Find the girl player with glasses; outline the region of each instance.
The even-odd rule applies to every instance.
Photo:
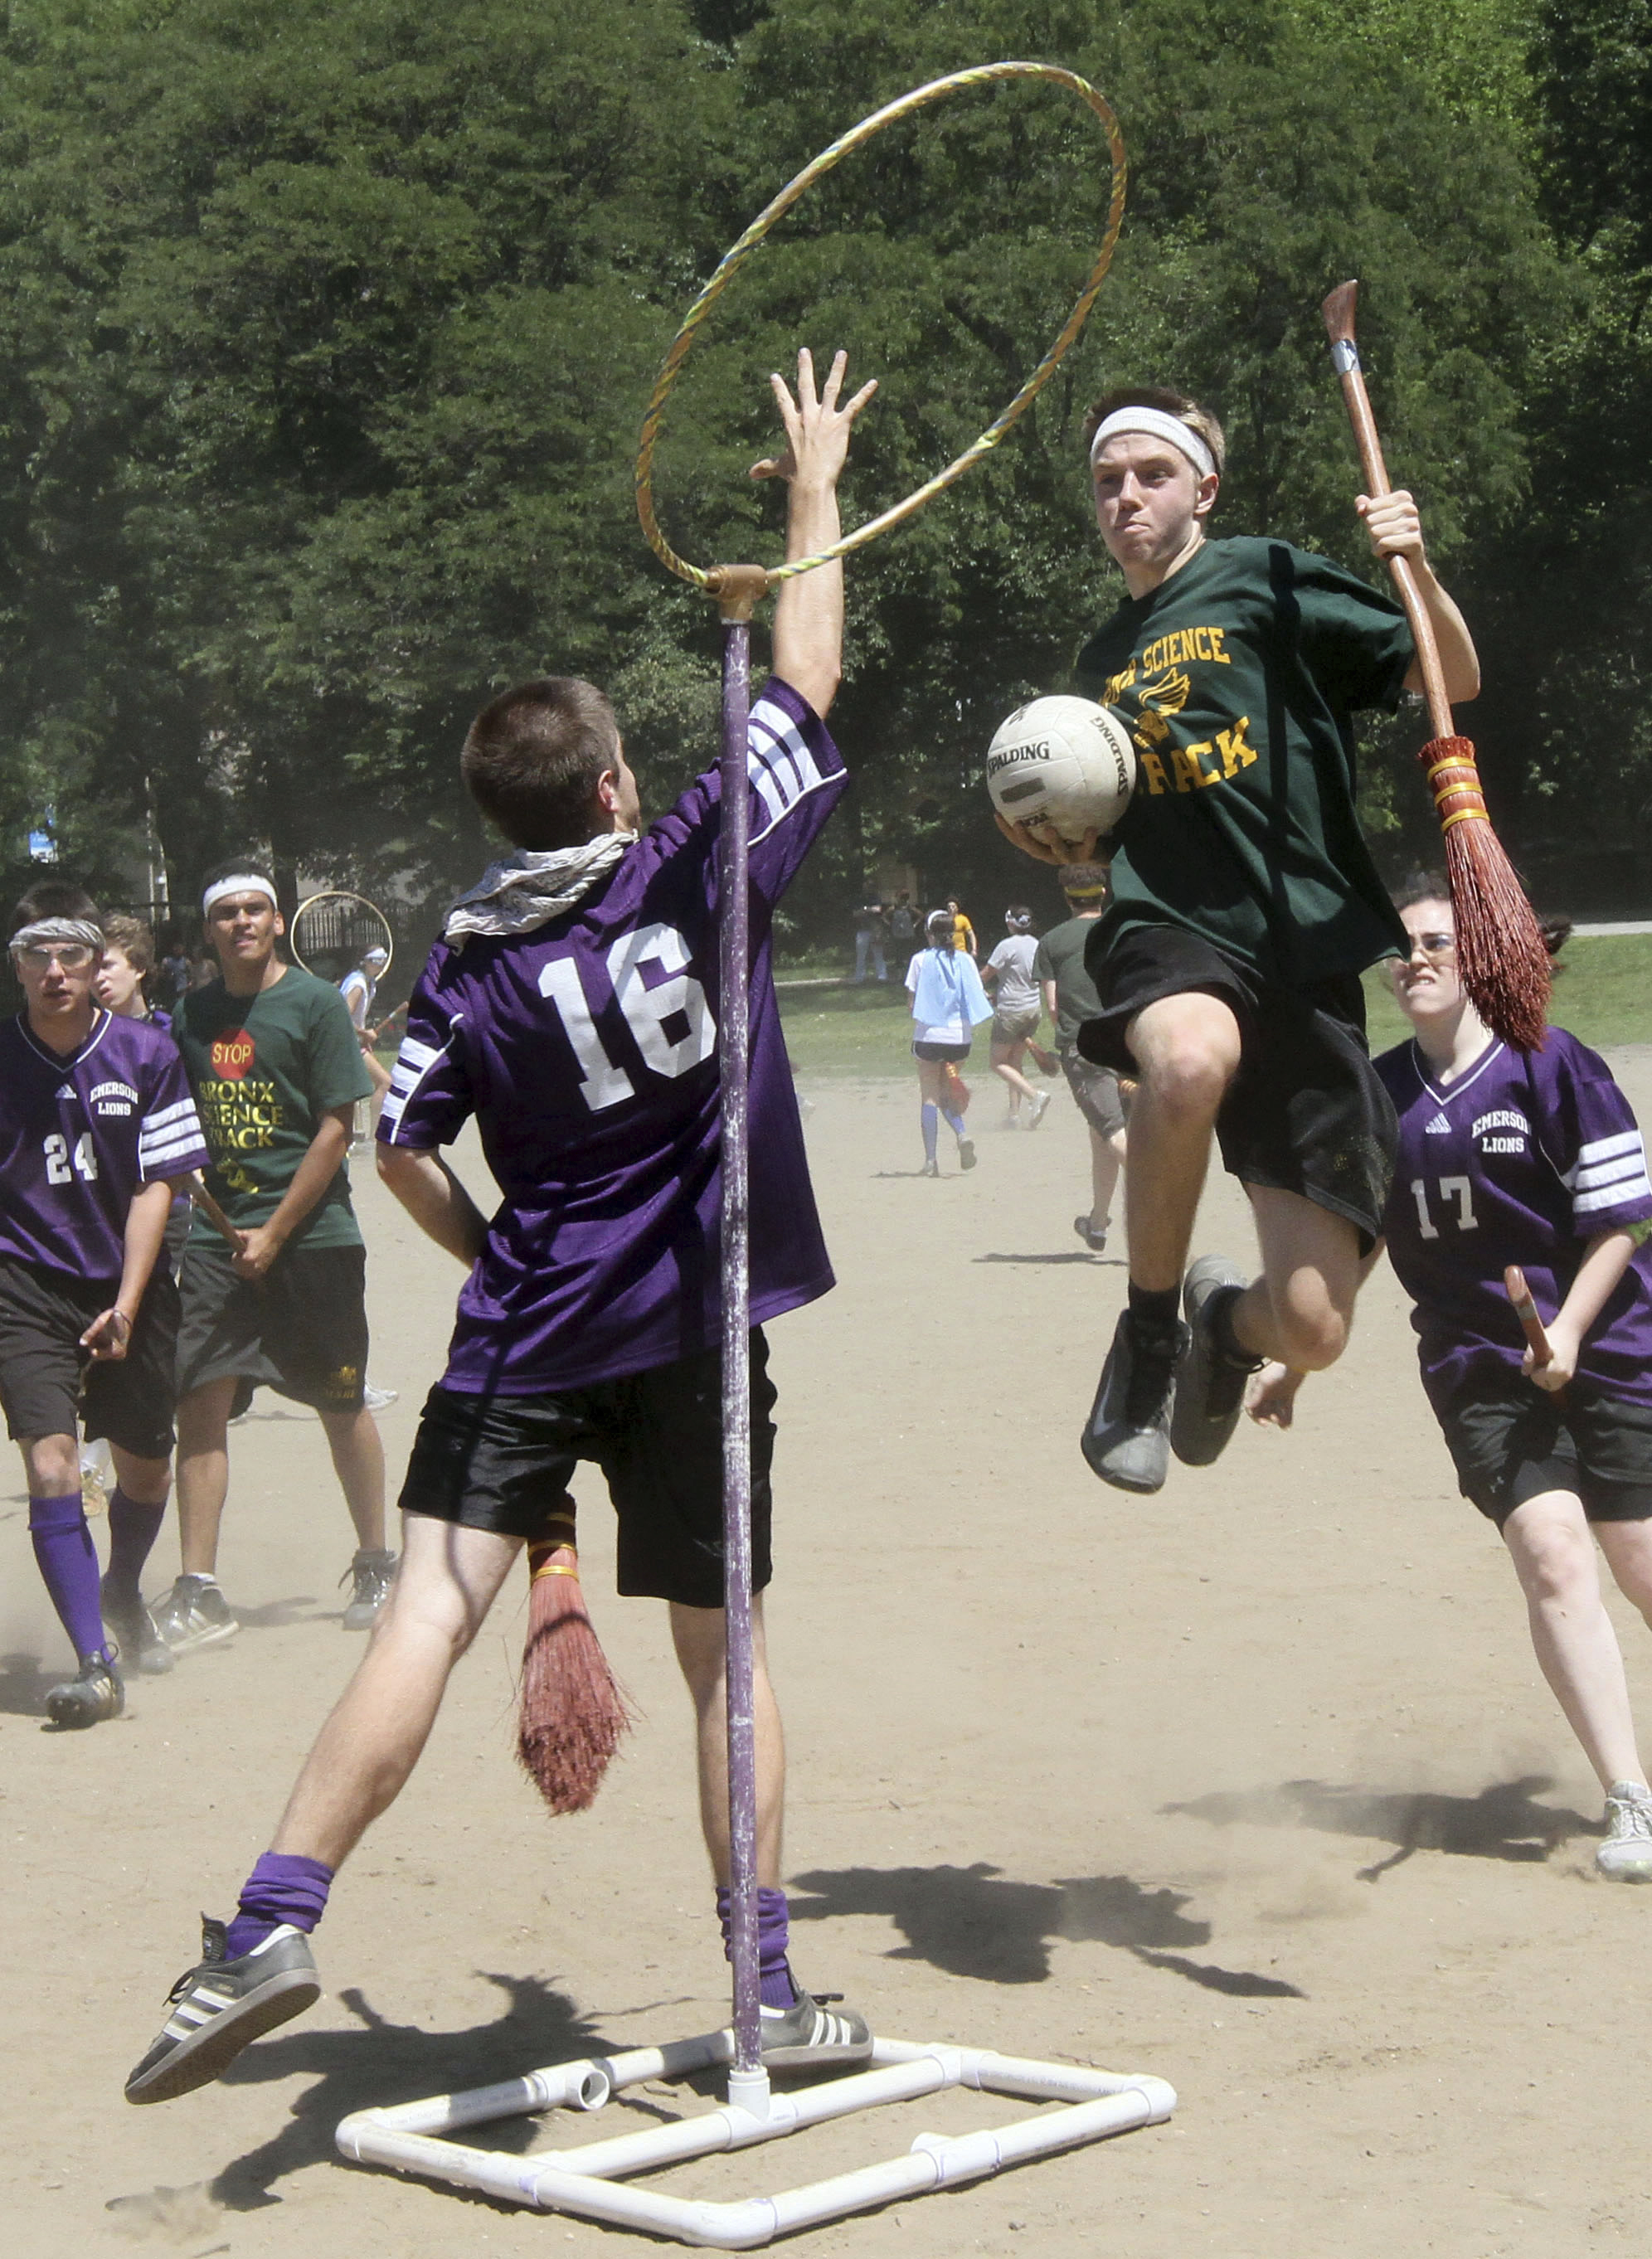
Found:
[[[1563,1029],[1549,1029],[1541,1051],[1523,1055],[1492,1037],[1466,998],[1456,960],[1453,916],[1444,880],[1432,876],[1413,885],[1399,906],[1412,951],[1392,968],[1396,996],[1415,1035],[1374,1062],[1399,1113],[1400,1155],[1385,1216],[1386,1244],[1401,1283],[1413,1297],[1422,1380],[1457,1469],[1461,1491],[1499,1529],[1526,1596],[1534,1646],[1545,1676],[1606,1792],[1607,1831],[1595,1863],[1613,1878],[1652,1881],[1652,1798],[1636,1743],[1620,1649],[1600,1596],[1594,1539],[1622,1593],[1652,1624],[1652,1203],[1642,1139],[1627,1101],[1602,1059]],[[1257,1420],[1285,1428],[1303,1374],[1274,1365],[1259,1375],[1250,1409]],[[1520,1266],[1547,1329],[1550,1357],[1542,1364],[1527,1343],[1503,1283],[1505,1265]]]

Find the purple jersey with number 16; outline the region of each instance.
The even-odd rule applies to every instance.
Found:
[[[157,1179],[175,1179],[210,1163],[181,1058],[170,1037],[146,1023],[99,1010],[84,1044],[75,1054],[60,1055],[32,1034],[23,1014],[0,1026],[0,1256],[82,1280],[117,1280],[122,1272],[127,1212],[135,1192]]]
[[[719,787],[716,771],[701,776],[573,909],[525,934],[437,944],[416,988],[378,1137],[388,1144],[427,1150],[450,1143],[474,1113],[488,1162],[505,1197],[460,1296],[444,1386],[454,1392],[511,1395],[559,1391],[674,1362],[718,1340],[720,1145],[716,880]],[[751,1292],[753,1324],[814,1299],[833,1284],[815,1206],[771,973],[772,912],[843,792],[845,773],[823,723],[790,687],[773,679],[751,712],[749,734],[751,921]]]
[[[1541,1051],[1525,1055],[1496,1042],[1458,1079],[1441,1087],[1414,1042],[1397,1047],[1374,1062],[1399,1113],[1400,1148],[1385,1221],[1389,1253],[1403,1286],[1413,1297],[1424,1385],[1437,1410],[1477,1369],[1520,1370],[1526,1343],[1502,1282],[1506,1265],[1521,1266],[1541,1315],[1550,1318],[1565,1299],[1591,1237],[1652,1219],[1652,1194],[1641,1136],[1627,1101],[1602,1059],[1564,1030],[1551,1027]],[[1577,1365],[1577,1377],[1614,1398],[1652,1404],[1652,1245],[1641,1245],[1585,1338]]]

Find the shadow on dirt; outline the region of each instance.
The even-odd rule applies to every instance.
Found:
[[[1561,1844],[1579,1835],[1600,1835],[1604,1826],[1567,1807],[1540,1804],[1535,1799],[1553,1787],[1552,1777],[1535,1775],[1490,1785],[1473,1797],[1428,1792],[1385,1792],[1307,1779],[1235,1792],[1221,1792],[1161,1808],[1168,1814],[1201,1819],[1218,1828],[1239,1823],[1304,1828],[1395,1845],[1394,1855],[1358,1871],[1359,1879],[1372,1881],[1421,1850],[1516,1862],[1542,1863]]]
[[[1150,1891],[1126,1877],[1100,1877],[1043,1885],[1013,1882],[983,1862],[966,1868],[855,1869],[801,1874],[789,1886],[794,1921],[872,1913],[893,1921],[908,1941],[888,1957],[922,1960],[951,1974],[1009,1985],[1047,1981],[1051,1942],[1062,1941],[1101,1942],[1210,1990],[1241,1997],[1305,1997],[1296,1986],[1278,1978],[1193,1961],[1170,1949],[1207,1945],[1212,1925],[1183,1914],[1187,1895],[1167,1889]]]

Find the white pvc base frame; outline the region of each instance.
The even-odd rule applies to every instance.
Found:
[[[536,2156],[483,2150],[441,2137],[461,2127],[567,2106],[597,2110],[616,2092],[646,2080],[672,2079],[733,2059],[732,2035],[726,2030],[652,2049],[559,2064],[500,2084],[350,2115],[337,2127],[337,2145],[345,2157],[466,2186],[506,2202],[582,2216],[695,2246],[744,2250],[765,2245],[777,2236],[893,2201],[992,2175],[1005,2167],[1170,2118],[1175,2091],[1159,2077],[1007,2057],[989,2050],[876,2040],[870,2069],[785,2093],[772,2093],[761,2071],[719,2108],[657,2127]],[[621,2176],[760,2143],[879,2104],[905,2101],[956,2085],[1070,2105],[961,2138],[921,2134],[905,2156],[776,2195],[717,2203],[618,2184]]]

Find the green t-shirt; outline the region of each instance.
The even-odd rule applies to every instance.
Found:
[[[1040,939],[1034,961],[1034,976],[1038,980],[1056,983],[1057,1047],[1065,1048],[1075,1044],[1079,1028],[1085,1020],[1099,1016],[1101,1006],[1085,960],[1086,947],[1098,926],[1095,917],[1074,917],[1054,928]]]
[[[219,981],[189,993],[174,1019],[173,1034],[182,1054],[212,1161],[206,1182],[232,1222],[246,1228],[268,1221],[288,1189],[326,1112],[371,1095],[372,1086],[344,1000],[332,986],[294,966],[276,982],[250,997],[235,996]],[[347,1171],[342,1164],[324,1194],[288,1243],[318,1248],[362,1244],[351,1204]],[[224,1242],[198,1211],[192,1225],[191,1244],[223,1250]]]
[[[1118,711],[1130,724],[1137,754],[1137,785],[1115,835],[1112,906],[1101,920],[1100,945],[1133,927],[1169,923],[1196,933],[1269,980],[1293,987],[1351,973],[1405,947],[1405,937],[1356,823],[1352,712],[1397,706],[1414,645],[1399,604],[1335,563],[1273,539],[1243,537],[1207,543],[1182,569],[1142,599],[1127,599],[1079,655],[1074,687]]]

